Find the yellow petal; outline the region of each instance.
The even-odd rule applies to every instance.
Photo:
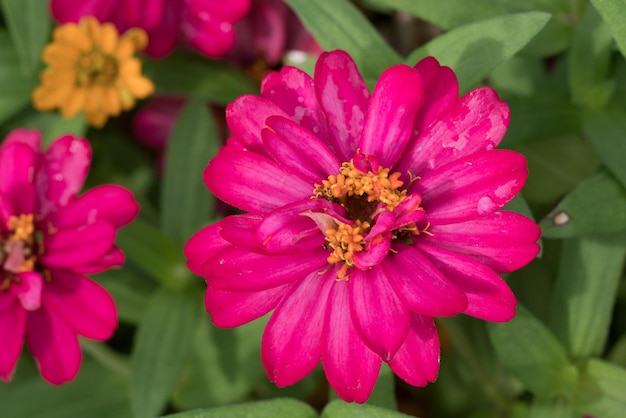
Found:
[[[108,118],[107,114],[103,112],[98,112],[94,113],[85,113],[85,115],[86,119],[89,124],[90,125],[97,128],[101,128],[106,122]]]
[[[67,23],[55,29],[53,35],[53,42],[56,43],[63,44],[80,51],[88,51],[93,45],[84,32],[79,29],[78,25],[71,23]]]
[[[105,101],[107,110],[110,115],[116,116],[121,113],[122,107],[120,96],[118,91],[113,87],[109,87],[105,89],[104,96]]]
[[[100,24],[97,19],[91,16],[89,16],[81,19],[79,23],[80,29],[85,33],[92,44],[100,44],[102,39],[102,32]]]
[[[78,49],[72,47],[66,44],[58,43],[51,43],[45,47],[42,53],[42,61],[53,66],[73,66],[78,57],[79,53]]]
[[[61,112],[63,116],[67,118],[71,118],[84,109],[87,94],[87,90],[83,88],[74,89],[64,102],[61,105]]]
[[[104,112],[104,87],[96,85],[91,88],[87,96],[85,110],[86,113],[94,114]]]
[[[136,51],[144,50],[148,42],[148,37],[145,31],[137,28],[133,28],[124,33],[119,42],[115,51],[115,55],[121,59],[133,56]]]
[[[113,54],[118,43],[118,34],[117,30],[113,24],[109,23],[105,23],[102,27],[102,34],[101,47],[104,53],[109,54]]]
[[[137,76],[130,78],[126,78],[123,80],[128,90],[134,97],[142,99],[147,97],[154,92],[154,85],[152,81],[142,76]]]
[[[121,78],[137,76],[141,74],[141,63],[138,59],[134,58],[129,58],[131,59],[126,59],[120,62],[119,75]]]

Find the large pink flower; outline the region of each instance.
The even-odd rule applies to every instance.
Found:
[[[110,338],[117,326],[117,314],[113,299],[101,286],[87,278],[85,274],[97,273],[123,263],[124,255],[114,244],[116,229],[130,222],[138,214],[138,206],[130,192],[118,186],[106,185],[96,187],[78,196],[88,172],[92,151],[86,140],[67,135],[55,140],[45,152],[40,151],[41,136],[37,131],[15,130],[7,137],[0,148],[0,379],[10,381],[25,339],[43,377],[50,383],[57,384],[72,380],[77,374],[81,361],[81,351],[77,335],[100,341]]]
[[[413,67],[398,64],[383,72],[371,95],[351,58],[340,50],[321,55],[312,78],[296,68],[287,67],[264,78],[260,96],[241,96],[227,108],[227,122],[234,136],[205,170],[205,183],[216,196],[248,213],[229,217],[198,232],[185,246],[189,269],[207,279],[206,306],[216,326],[235,327],[273,311],[262,340],[262,359],[270,379],[280,386],[293,384],[312,371],[320,359],[330,384],[345,401],[365,402],[374,387],[382,360],[388,363],[395,373],[411,385],[424,385],[436,379],[439,363],[439,343],[433,317],[465,314],[491,321],[509,321],[515,314],[516,298],[498,274],[518,269],[537,256],[540,231],[535,223],[519,214],[499,210],[519,192],[527,178],[526,159],[514,151],[496,150],[509,122],[509,109],[490,88],[479,88],[459,98],[455,74],[428,57]]]
[[[220,57],[227,53],[235,43],[235,33],[232,25],[242,18],[250,9],[250,0],[84,0],[51,0],[50,7],[53,16],[59,23],[78,22],[83,16],[93,16],[102,22],[113,22],[121,33],[132,27],[142,28],[148,33],[149,43],[144,52],[154,57],[161,57],[171,52],[179,39],[209,57]]]

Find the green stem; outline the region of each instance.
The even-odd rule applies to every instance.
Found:
[[[131,374],[130,366],[128,360],[110,348],[105,344],[83,339],[81,339],[81,344],[82,348],[101,364],[125,377],[129,378]]]

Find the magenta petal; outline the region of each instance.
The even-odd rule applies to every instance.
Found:
[[[11,208],[11,215],[28,214],[33,213],[35,194],[33,186],[33,174],[37,157],[34,151],[27,144],[14,142],[0,145],[0,194],[4,196],[5,201]]]
[[[161,22],[165,13],[165,0],[126,0],[121,2],[118,11],[123,18],[128,27],[139,27],[145,30],[152,29],[158,26]]]
[[[375,385],[380,370],[381,358],[377,355],[364,343],[353,322],[350,310],[348,283],[344,281],[339,281],[334,283],[330,293],[324,325],[322,360],[323,367],[330,385],[344,401],[351,402],[364,403],[370,395]]]
[[[73,380],[77,374],[80,367],[82,356],[78,339],[74,331],[52,312],[43,306],[40,310],[29,312],[27,323],[27,342],[29,350],[35,358],[43,378],[51,384],[58,385]]]
[[[220,221],[220,236],[235,246],[247,249],[254,252],[264,252],[263,247],[257,237],[256,231],[263,218],[252,215],[243,214],[229,216]]]
[[[72,270],[77,273],[84,274],[96,274],[113,267],[121,267],[125,260],[124,253],[117,247],[113,246],[109,251],[109,252],[97,260],[93,261],[88,264],[73,267]]]
[[[37,173],[35,181],[39,200],[39,213],[46,215],[67,204],[82,188],[89,169],[91,158],[91,149],[89,143],[84,139],[67,135],[54,140],[41,159],[41,166]]]
[[[235,247],[231,247],[224,250],[213,257],[206,265],[206,279],[209,286],[228,291],[244,291],[263,290],[279,286],[299,279],[310,273],[319,269],[327,264],[328,251],[322,248],[305,252],[295,257],[291,254],[285,255],[267,255],[250,252],[249,250]]]
[[[436,327],[432,318],[414,314],[410,314],[410,328],[403,344],[389,363],[390,367],[395,374],[409,384],[415,386],[424,386],[437,378],[440,360],[440,345]]]
[[[117,1],[103,0],[93,0],[89,1],[81,0],[50,0],[50,9],[54,18],[60,23],[77,22],[84,16],[93,16],[102,22],[110,20],[115,10],[119,6]]]
[[[391,247],[391,242],[392,236],[391,232],[386,232],[367,242],[364,250],[355,254],[353,260],[356,267],[363,270],[368,269],[377,265],[382,262],[389,252]]]
[[[192,11],[183,9],[182,18],[184,22],[181,33],[184,39],[193,47],[208,57],[218,58],[223,56],[232,48],[235,43],[235,33],[231,24],[206,13],[198,14]]]
[[[331,146],[341,161],[349,161],[355,153],[360,135],[362,131],[369,97],[369,91],[352,58],[343,51],[334,51],[321,54],[317,62],[314,75],[316,92],[320,103],[324,111],[329,129],[329,139]]]
[[[410,173],[414,176],[423,176],[433,170],[458,159],[482,151],[491,150],[499,144],[506,131],[509,121],[509,109],[505,102],[500,101],[495,91],[489,88],[479,88],[465,95],[436,120],[422,130],[406,149],[394,170],[404,174]]]
[[[327,141],[328,136],[325,118],[321,107],[317,99],[312,78],[307,74],[301,70],[295,67],[285,66],[278,72],[272,72],[266,75],[262,82],[261,91],[262,97],[270,100],[281,108],[288,116],[292,120],[322,140]]]
[[[222,238],[220,234],[221,224],[217,222],[202,229],[190,238],[185,245],[184,249],[184,253],[187,259],[187,267],[195,274],[202,276],[204,271],[203,267],[207,261],[220,251],[233,245]]]
[[[336,269],[331,269],[321,275],[316,272],[311,273],[294,286],[285,296],[272,315],[263,335],[261,355],[269,379],[280,387],[291,385],[300,380],[313,370],[320,360],[322,349],[322,335],[327,304],[328,294],[335,281]]]
[[[226,117],[227,123],[233,135],[238,141],[248,149],[260,153],[265,153],[261,137],[261,131],[266,125],[266,119],[273,115],[289,117],[280,107],[268,99],[251,95],[242,95],[228,105],[226,109]]]
[[[59,230],[52,234],[45,236],[44,241],[45,254],[38,259],[46,266],[67,268],[71,270],[75,267],[86,265],[96,261],[108,253],[114,244],[115,236],[115,228],[108,223],[104,222],[98,222],[74,229]]]
[[[222,149],[215,158],[211,160],[204,173],[204,179],[207,186],[215,195],[224,201],[244,211],[255,213],[264,213],[295,201],[310,197],[313,193],[313,185],[296,176],[288,174],[273,161],[261,155],[252,152],[232,150],[227,147]]]
[[[249,12],[251,4],[251,0],[231,0],[227,2],[220,2],[201,0],[186,0],[187,7],[189,7],[191,11],[197,14],[202,12],[209,13],[217,19],[230,22],[234,22],[244,17]]]
[[[384,71],[377,83],[370,100],[362,134],[358,147],[362,154],[376,156],[383,167],[392,167],[403,152],[412,135],[415,117],[423,101],[423,88],[419,72],[412,68],[405,65],[396,65]]]
[[[8,306],[0,311],[0,341],[2,341],[2,347],[0,350],[0,379],[6,382],[10,382],[21,352],[26,328],[26,322],[27,312],[24,310],[19,301],[7,292],[0,292],[0,299],[12,299],[12,303],[8,304]],[[5,304],[1,301],[0,304]]]
[[[486,265],[497,273],[504,273],[514,271],[528,264],[539,253],[539,246],[536,242],[541,234],[541,230],[532,220],[513,212],[503,211],[458,224],[442,225],[431,225],[430,231],[434,236],[427,238],[426,242],[466,255]]]
[[[114,185],[101,185],[91,189],[61,208],[50,216],[49,220],[53,223],[54,227],[59,229],[76,228],[80,226],[98,221],[104,221],[108,222],[117,228],[124,226],[131,222],[137,215],[139,211],[139,206],[130,191],[122,187]]]
[[[41,145],[42,139],[41,133],[37,130],[15,129],[8,134],[3,141],[3,145],[5,146],[11,143],[21,143],[29,146],[35,153],[39,153],[41,149]]]
[[[376,268],[368,270],[353,269],[349,282],[351,315],[357,330],[368,347],[381,357],[383,361],[389,361],[403,343],[409,328],[409,315],[408,311],[391,286],[388,279],[382,269]]]
[[[319,183],[330,175],[338,173],[341,166],[341,163],[325,144],[316,136],[296,123],[286,118],[277,116],[272,116],[267,119],[266,123],[269,129],[264,129],[262,133],[263,141],[269,154],[278,162],[286,167],[293,173],[307,178],[315,183]]]
[[[264,315],[276,307],[285,294],[290,289],[291,284],[288,284],[265,290],[246,292],[232,292],[215,289],[209,286],[205,294],[205,305],[207,312],[211,314],[211,319],[216,326],[228,328],[240,326],[256,319]]]
[[[419,314],[429,316],[450,316],[464,312],[467,307],[467,299],[463,291],[450,281],[417,249],[412,246],[397,243],[394,247],[397,253],[386,258],[381,265],[384,270],[389,281],[400,298],[404,300],[407,307],[412,311]]]
[[[462,222],[493,213],[509,202],[522,188],[528,175],[525,156],[513,151],[503,150],[494,150],[477,153],[453,162],[430,172],[414,183],[411,192],[416,191],[422,195],[427,220],[433,224],[446,224]]]
[[[504,322],[511,320],[515,315],[517,301],[513,293],[505,281],[492,270],[483,264],[460,254],[441,248],[425,244],[418,244],[419,248],[442,273],[452,282],[464,291],[468,300],[468,305],[465,314],[489,321]]]
[[[166,9],[162,20],[158,26],[152,29],[148,29],[147,32],[149,43],[143,52],[154,58],[159,58],[164,56],[173,50],[177,43],[181,20],[181,11],[176,2],[171,1],[167,1],[165,5]]]
[[[419,134],[449,108],[458,100],[458,93],[459,91],[457,79],[453,71],[449,67],[441,66],[435,58],[429,56],[418,62],[414,67],[420,74],[424,90],[424,102],[417,115],[416,115],[414,127]]]

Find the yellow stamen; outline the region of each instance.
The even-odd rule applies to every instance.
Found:
[[[20,267],[12,266],[20,272],[31,271],[35,269],[36,255],[33,251],[33,246],[35,242],[34,214],[22,214],[18,216],[10,216],[7,223],[10,234],[0,249],[1,254],[3,259],[8,257],[12,254],[17,255],[17,260],[21,261]],[[5,282],[3,288],[8,286]]]
[[[343,279],[346,275],[348,268],[354,266],[353,258],[356,253],[364,249],[364,243],[363,238],[369,230],[370,226],[369,222],[364,222],[357,220],[354,225],[339,223],[336,228],[330,228],[325,231],[327,247],[332,250],[326,261],[330,264],[343,263],[342,267],[338,274],[338,278]]]

